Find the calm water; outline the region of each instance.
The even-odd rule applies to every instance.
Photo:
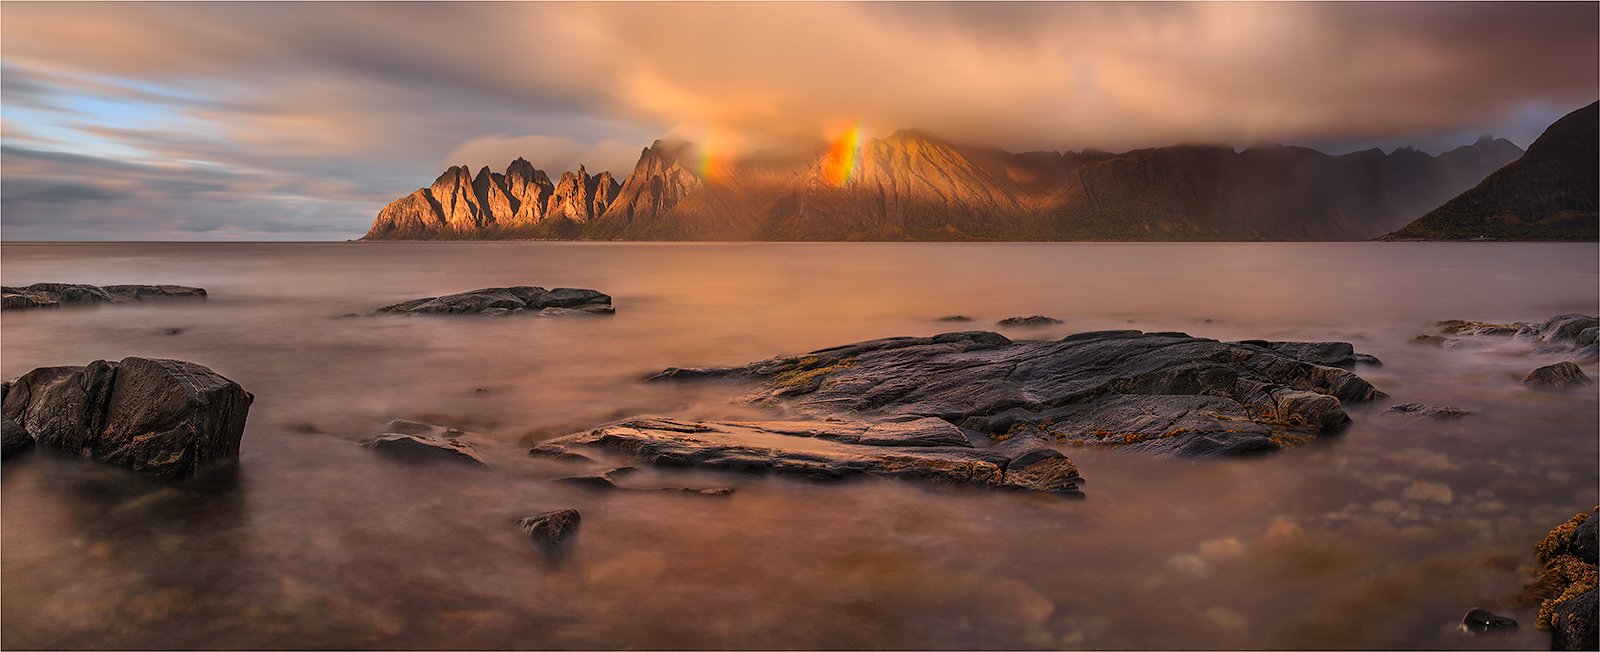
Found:
[[[3,282],[174,283],[207,287],[207,302],[5,313],[0,371],[9,379],[36,367],[136,355],[192,359],[238,381],[255,394],[237,477],[163,488],[110,468],[37,454],[6,463],[0,482],[0,644],[8,648],[1307,648],[1547,648],[1531,611],[1509,600],[1531,576],[1531,545],[1556,523],[1597,502],[1597,392],[1532,393],[1517,381],[1540,361],[1516,344],[1449,350],[1408,343],[1439,319],[1528,320],[1599,310],[1600,262],[1594,244],[778,244],[5,244]],[[1053,314],[1066,325],[1008,335],[1040,338],[1105,328],[1173,329],[1215,338],[1347,340],[1385,364],[1357,370],[1392,398],[1350,410],[1356,423],[1343,434],[1264,459],[1181,461],[1078,448],[1069,451],[1089,481],[1080,501],[871,482],[836,485],[695,473],[633,476],[641,483],[737,486],[732,498],[643,493],[588,495],[546,482],[573,469],[523,455],[529,443],[643,412],[714,418],[772,416],[735,402],[737,387],[644,385],[638,379],[667,366],[735,364],[871,338],[950,331],[938,316],[972,314],[978,328],[1010,315]],[[404,299],[513,283],[595,288],[614,295],[619,312],[611,319],[343,317]],[[392,418],[424,419],[485,433],[491,470],[397,466],[357,446]],[[510,521],[568,505],[585,514],[576,552],[560,562],[544,559]],[[1513,638],[1468,639],[1453,627],[1475,605],[1510,614],[1525,625]],[[1416,401],[1449,404],[1479,413],[1452,423],[1382,415],[1387,404]]]

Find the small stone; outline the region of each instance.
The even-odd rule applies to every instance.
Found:
[[[941,322],[969,322],[974,320],[972,317],[964,315],[948,315],[935,320]]]
[[[471,449],[470,445],[452,440],[439,440],[428,437],[408,434],[386,433],[364,443],[365,447],[395,459],[410,462],[443,461],[483,466],[483,460]]]
[[[1046,316],[1038,315],[1023,317],[1012,317],[1003,319],[996,323],[998,326],[1007,327],[1041,327],[1063,323],[1062,320]]]
[[[1518,623],[1512,618],[1498,615],[1481,608],[1475,608],[1466,613],[1462,621],[1462,627],[1467,631],[1474,634],[1495,633],[1507,633],[1517,631]]]
[[[543,513],[533,516],[519,519],[516,523],[531,540],[548,549],[553,549],[558,547],[576,533],[581,522],[581,515],[576,509],[563,509]]]

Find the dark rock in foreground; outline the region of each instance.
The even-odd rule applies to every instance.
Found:
[[[1592,382],[1577,364],[1567,361],[1537,368],[1531,371],[1524,377],[1523,382],[1530,385],[1553,388],[1567,388],[1587,385]]]
[[[1419,403],[1405,403],[1389,407],[1385,412],[1439,419],[1450,419],[1464,417],[1472,414],[1472,412],[1465,410],[1448,406],[1441,406]]]
[[[581,515],[576,509],[562,509],[520,519],[516,523],[528,537],[547,550],[557,548],[570,537],[576,533],[581,522]]]
[[[1600,575],[1597,571],[1597,558],[1600,554],[1600,539],[1597,535],[1597,528],[1600,524],[1600,511],[1593,509],[1585,513],[1580,513],[1553,529],[1534,549],[1542,568],[1539,579],[1527,589],[1526,595],[1539,603],[1538,626],[1551,632],[1553,650],[1595,650],[1600,642],[1600,587]]]
[[[1481,608],[1473,608],[1463,618],[1462,625],[1468,632],[1476,634],[1487,633],[1504,633],[1515,632],[1518,628],[1518,624],[1514,619],[1496,614]]]
[[[167,299],[205,299],[208,293],[202,288],[172,285],[113,285],[104,287],[81,284],[51,283],[38,283],[24,287],[0,287],[0,308],[11,309],[59,307],[65,305],[84,305]]]
[[[506,315],[532,311],[545,316],[610,314],[614,312],[610,296],[594,290],[571,288],[558,288],[551,290],[533,286],[518,286],[503,288],[487,288],[449,295],[416,299],[380,308],[379,313],[460,315],[468,314],[485,315]]]
[[[1081,479],[1075,466],[1066,456],[1041,444],[1015,444],[984,449],[974,448],[957,427],[939,419],[927,418],[900,422],[826,421],[719,422],[640,417],[545,442],[530,451],[537,455],[556,455],[580,448],[622,454],[644,463],[662,467],[685,467],[771,474],[829,481],[863,477],[876,477],[1077,495]]]
[[[997,326],[1006,327],[1040,327],[1054,325],[1063,323],[1062,320],[1046,316],[1038,315],[1023,317],[1013,317],[1002,319],[996,323]]]
[[[921,337],[888,338],[821,350],[808,355],[775,358],[738,368],[667,369],[657,379],[736,378],[761,383],[751,400],[781,402],[818,416],[847,414],[869,419],[935,417],[1002,441],[1017,439],[1061,443],[1117,445],[1143,451],[1190,456],[1245,454],[1275,450],[1349,422],[1341,403],[1371,400],[1384,395],[1351,371],[1316,363],[1331,344],[1305,344],[1275,348],[1249,343],[1227,343],[1175,333],[1110,331],[1076,334],[1060,340],[1014,342],[996,333],[976,331]]]
[[[200,365],[184,361],[130,357],[119,362],[97,361],[82,367],[46,367],[33,370],[8,384],[3,403],[4,415],[42,445],[168,479],[187,478],[206,465],[237,456],[252,395],[233,382]]]

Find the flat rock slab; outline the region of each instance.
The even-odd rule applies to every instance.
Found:
[[[1385,412],[1389,413],[1436,419],[1453,419],[1468,416],[1473,412],[1458,408],[1419,403],[1405,403],[1389,407]]]
[[[5,385],[3,416],[41,445],[171,480],[189,477],[208,464],[237,457],[252,396],[236,383],[203,366],[186,361],[130,357],[118,362],[96,361],[84,366],[45,367],[34,370]]]
[[[572,288],[558,288],[550,290],[534,286],[518,286],[499,288],[487,288],[437,297],[427,297],[403,302],[378,309],[376,313],[452,315],[476,315],[497,316],[526,313],[544,316],[601,315],[614,313],[611,297],[595,290]]]
[[[363,442],[363,446],[393,459],[410,462],[450,462],[481,466],[485,463],[474,449],[468,444],[450,439],[438,438],[421,435],[394,433],[385,433]]]
[[[97,286],[81,284],[51,283],[38,283],[24,287],[0,287],[0,309],[50,308],[71,305],[82,305],[124,303],[136,301],[174,299],[205,299],[208,293],[202,288],[172,285],[125,285]]]
[[[826,481],[865,477],[875,477],[1076,495],[1081,478],[1074,464],[1061,453],[1042,445],[1015,444],[976,449],[956,427],[940,419],[926,418],[902,422],[828,421],[725,422],[644,417],[631,419],[542,443],[530,453],[557,457],[580,448],[624,455],[643,463],[661,467],[686,467],[793,476]]]
[[[1012,341],[996,333],[980,331],[882,339],[820,350],[804,356],[781,357],[733,368],[667,369],[656,380],[727,378],[754,381],[760,385],[748,400],[780,403],[812,416],[846,416],[867,421],[932,416],[1003,442],[1020,437],[1063,443],[1117,445],[1150,452],[1188,456],[1243,454],[1275,450],[1348,423],[1342,403],[1367,401],[1384,395],[1353,372],[1326,363],[1361,361],[1344,343],[1221,342],[1177,333],[1145,333],[1130,330],[1083,333],[1052,341]]]

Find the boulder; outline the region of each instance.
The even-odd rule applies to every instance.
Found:
[[[1567,388],[1588,385],[1591,381],[1578,365],[1570,361],[1562,362],[1537,368],[1531,371],[1524,377],[1523,382],[1533,386],[1553,388]]]
[[[554,549],[559,547],[576,533],[581,523],[581,515],[576,509],[563,509],[543,513],[517,520],[516,523],[528,537],[545,549]]]
[[[474,315],[501,316],[529,311],[545,316],[610,314],[614,312],[609,296],[594,290],[571,288],[557,288],[550,291],[533,285],[499,288],[487,288],[443,296],[415,299],[380,308],[375,312],[395,314]]]
[[[1597,650],[1597,629],[1600,625],[1597,615],[1600,605],[1597,601],[1600,577],[1596,561],[1600,553],[1600,543],[1597,539],[1597,527],[1600,523],[1600,508],[1577,514],[1553,529],[1534,547],[1541,569],[1538,579],[1524,594],[1539,605],[1538,626],[1550,632],[1552,637],[1552,650]]]
[[[1498,615],[1481,608],[1473,608],[1465,615],[1462,622],[1462,627],[1467,631],[1474,634],[1515,632],[1518,628],[1518,623],[1512,618]]]
[[[33,370],[12,382],[5,393],[3,414],[42,445],[168,479],[183,479],[209,464],[237,457],[252,396],[237,384],[202,366],[186,361],[130,357],[118,362],[96,361],[82,367],[46,367]]]
[[[1419,403],[1405,403],[1389,407],[1386,412],[1390,413],[1438,419],[1450,419],[1464,417],[1472,414],[1472,412],[1458,408]]]
[[[185,299],[204,299],[207,295],[205,290],[200,288],[174,285],[116,285],[100,287],[91,285],[58,283],[38,283],[24,287],[0,287],[0,308],[7,309],[42,308],[76,305],[123,303],[146,300]]]
[[[752,380],[758,387],[747,400],[784,404],[812,417],[840,416],[876,421],[934,417],[1003,442],[1017,436],[1057,444],[1108,445],[1155,453],[1194,456],[1251,454],[1275,450],[1341,426],[1350,420],[1341,405],[1380,398],[1383,394],[1351,371],[1296,358],[1296,354],[1324,360],[1313,353],[1344,349],[1329,343],[1312,343],[1279,349],[1250,343],[1227,343],[1175,333],[1144,333],[1129,330],[1083,333],[1052,341],[1013,342],[998,333],[978,331],[883,339],[820,350],[804,356],[779,357],[735,368],[668,369],[654,378],[661,381],[718,378]]]
[[[1046,316],[1038,315],[1023,317],[1013,317],[1002,319],[996,323],[997,326],[1006,327],[1041,327],[1059,324],[1063,323],[1062,320]]]
[[[949,435],[961,433],[953,426],[936,418],[889,424],[860,421],[791,421],[757,422],[692,421],[668,418],[641,417],[613,423],[590,431],[551,440],[536,447],[545,455],[577,449],[616,454],[659,467],[685,467],[787,476],[826,481],[871,477],[1077,495],[1080,479],[1076,467],[1063,454],[1046,446],[978,449],[964,439],[955,442]]]

